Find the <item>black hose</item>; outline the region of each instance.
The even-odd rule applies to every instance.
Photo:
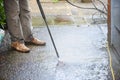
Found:
[[[74,4],[68,0],[66,0],[66,2],[75,7],[82,9],[89,9],[96,10],[106,15],[107,15],[107,13],[97,8],[95,7],[97,6],[93,6],[96,8],[89,8],[78,6]],[[93,3],[93,2],[92,1],[92,3]]]

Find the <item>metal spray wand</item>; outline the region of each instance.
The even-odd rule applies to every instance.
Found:
[[[46,17],[43,10],[42,6],[40,2],[40,0],[37,0],[37,3],[42,16],[47,27],[48,32],[50,36],[51,40],[53,44],[53,46],[55,50],[56,54],[58,58],[59,61],[59,57],[60,57],[58,52],[54,41],[50,30],[47,22]]]

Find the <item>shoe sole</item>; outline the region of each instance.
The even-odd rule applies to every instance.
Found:
[[[22,51],[15,49],[17,48],[11,47],[13,51],[14,50],[22,53],[29,53],[30,51],[31,50],[27,51]]]
[[[46,44],[47,43],[41,44],[36,44],[28,42],[25,42],[26,45],[32,45],[41,46],[45,46]]]

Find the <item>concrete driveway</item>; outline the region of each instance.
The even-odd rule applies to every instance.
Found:
[[[41,28],[35,28],[33,29],[34,33],[34,36],[47,42],[47,46],[38,46],[28,45],[28,46],[31,50],[31,52],[27,54],[25,53],[20,53],[12,50],[7,53],[4,57],[4,63],[0,65],[0,80],[112,80],[111,75],[111,73],[109,67],[109,59],[108,54],[106,48],[106,38],[102,30],[98,26],[94,26],[90,25],[92,26],[82,26],[78,27],[74,26],[63,26],[61,27],[57,26],[53,26],[50,28],[60,57],[60,61],[62,61],[62,63],[58,61],[55,51],[48,33],[46,28],[45,27]],[[101,26],[99,26],[104,28],[105,31],[106,27]]]

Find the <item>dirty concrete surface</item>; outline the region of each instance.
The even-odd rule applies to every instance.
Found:
[[[95,13],[97,11],[87,10],[88,11],[75,8],[64,2],[59,3],[61,4],[55,3],[43,3],[44,9],[47,14],[47,19],[52,16],[52,20],[54,20],[49,22],[49,19],[48,21],[51,26],[50,27],[51,32],[60,57],[60,61],[59,62],[54,49],[54,48],[46,28],[44,24],[43,20],[38,21],[40,18],[36,20],[35,16],[36,17],[40,16],[40,15],[36,2],[31,0],[32,8],[32,15],[34,20],[35,17],[35,21],[32,22],[35,23],[34,27],[35,26],[33,30],[34,36],[47,42],[46,46],[39,46],[27,45],[31,50],[31,52],[27,54],[25,53],[21,53],[10,49],[10,43],[6,42],[10,40],[4,41],[4,45],[8,45],[8,46],[1,48],[0,52],[1,51],[5,49],[9,49],[9,51],[7,52],[3,51],[0,56],[1,56],[0,61],[0,80],[112,80],[111,74],[109,66],[109,59],[106,47],[107,33],[107,25],[91,25],[91,14]],[[91,7],[91,4],[85,4],[85,5],[80,3],[80,5],[85,6],[87,6],[86,5]],[[9,35],[7,35],[6,39],[8,39]],[[70,23],[65,24],[65,21]],[[36,22],[39,23],[36,25]],[[58,22],[60,23],[56,23],[56,21]],[[98,15],[97,16],[99,19]]]
[[[39,46],[27,45],[31,50],[31,52],[26,54],[27,53],[22,53],[15,51],[12,50],[7,53],[4,57],[4,62],[0,64],[0,80],[112,80],[111,75],[111,73],[109,67],[109,59],[108,54],[106,48],[106,38],[104,34],[101,29],[97,26],[82,26],[78,27],[74,26],[68,26],[58,27],[60,26],[54,26],[50,27],[52,33],[57,49],[60,56],[60,61],[62,61],[62,63],[58,61],[55,51],[48,33],[46,28],[45,27],[41,28],[33,28],[34,36],[47,42],[47,46]],[[104,31],[106,29],[107,31],[106,27],[104,27]]]

